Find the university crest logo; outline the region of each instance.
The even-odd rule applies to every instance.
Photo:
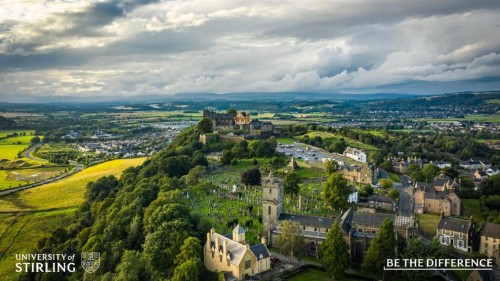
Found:
[[[100,264],[100,253],[98,252],[83,252],[81,255],[81,264],[84,270],[89,273],[93,273],[99,268]]]

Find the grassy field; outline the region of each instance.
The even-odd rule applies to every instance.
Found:
[[[21,144],[28,145],[31,143],[31,139],[35,136],[27,135],[29,136],[21,136],[11,137],[3,139],[0,139],[0,145],[7,144]]]
[[[142,164],[146,158],[136,158],[134,159],[122,159],[106,162],[89,168],[56,182],[47,184],[34,188],[8,195],[4,197],[0,197],[0,212],[32,211],[59,208],[65,208],[78,206],[82,202],[86,184],[89,182],[94,181],[103,176],[112,175],[119,176],[126,168]]]
[[[24,134],[27,136],[29,136],[33,137],[35,132],[34,130],[0,130],[0,138],[6,137],[7,135],[11,135],[15,133],[19,134],[17,135]]]
[[[8,188],[15,187],[44,180],[50,178],[59,174],[63,172],[67,167],[51,167],[49,168],[24,169],[0,170],[0,190]]]
[[[24,253],[33,253],[36,249],[36,243],[41,239],[50,235],[50,233],[58,227],[69,224],[71,219],[71,215],[75,209],[67,209],[65,210],[52,211],[26,214],[0,214],[0,280],[19,280],[19,274],[15,272],[15,262],[16,264],[15,254]]]
[[[11,160],[16,159],[18,153],[23,150],[27,148],[29,145],[25,144],[0,144],[0,159],[6,159]]]
[[[311,132],[307,134],[311,139],[315,137],[316,136],[320,136],[323,140],[330,139],[338,141],[340,138],[344,138],[348,146],[364,150],[372,151],[377,150],[379,149],[374,146],[370,145],[339,135],[327,132],[323,132],[315,131],[316,132]]]
[[[423,235],[427,238],[432,238],[435,236],[437,227],[439,223],[441,217],[437,214],[417,214],[417,217],[419,221],[419,229]]]
[[[500,99],[491,99],[489,100],[485,101],[490,104],[500,104]]]
[[[276,140],[278,141],[277,142],[285,144],[293,144],[294,142],[294,140],[293,139],[285,138],[280,138]]]

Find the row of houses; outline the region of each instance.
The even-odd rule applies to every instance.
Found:
[[[472,217],[469,219],[463,219],[459,218],[442,216],[436,231],[436,237],[442,245],[452,245],[457,250],[462,252],[471,253],[474,249],[494,260],[496,264],[500,264],[500,225],[491,223],[475,224]]]

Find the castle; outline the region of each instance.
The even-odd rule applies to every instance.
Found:
[[[217,113],[217,112],[205,109],[203,112],[203,118],[211,119],[213,126],[214,130],[238,130],[248,131],[253,134],[257,134],[258,133],[263,134],[268,134],[274,132],[274,125],[270,122],[266,121],[252,120],[250,113],[244,112],[239,112]]]
[[[326,238],[328,231],[336,220],[331,217],[322,217],[293,214],[288,214],[284,212],[284,205],[283,184],[280,179],[273,178],[271,174],[262,182],[263,196],[263,227],[265,235],[268,239],[269,245],[276,246],[276,239],[281,232],[281,223],[286,220],[297,222],[301,225],[302,231],[302,235],[305,237],[307,254],[319,257],[321,254],[318,248]],[[388,218],[393,221],[396,230],[400,248],[404,246],[408,238],[418,235],[416,226],[416,222],[413,217],[407,217],[390,214],[354,212],[351,208],[340,216],[338,222],[340,223],[344,239],[348,245],[352,262],[356,265],[360,265],[363,259],[364,255],[384,220]]]
[[[360,166],[356,166],[342,165],[338,166],[337,171],[340,174],[352,184],[354,183],[361,184],[367,184],[374,185],[377,183],[379,175],[379,171],[377,167],[373,164],[364,164]]]

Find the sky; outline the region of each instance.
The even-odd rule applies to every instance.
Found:
[[[178,93],[291,92],[356,93],[407,93],[430,94],[471,90],[500,90],[500,1],[494,0],[329,0],[251,0],[185,0],[181,1],[115,0],[92,1],[84,0],[2,0],[0,12],[0,98],[31,96],[63,96],[78,97],[166,95]]]

